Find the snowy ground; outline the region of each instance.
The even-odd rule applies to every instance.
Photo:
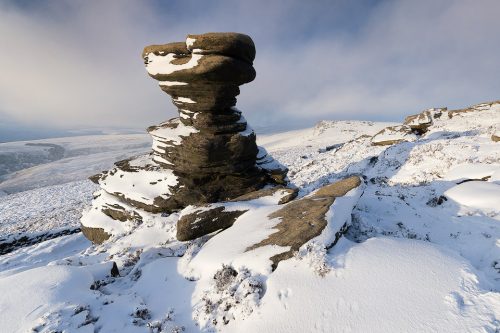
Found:
[[[252,216],[244,215],[230,228],[213,236],[186,243],[175,241],[175,224],[178,214],[147,220],[130,233],[99,246],[93,246],[79,233],[55,238],[0,256],[0,322],[5,332],[191,332],[204,331],[251,332],[499,332],[500,328],[500,143],[491,141],[491,135],[500,129],[500,107],[438,118],[429,132],[415,141],[388,146],[372,146],[370,137],[389,124],[365,122],[323,122],[310,129],[260,137],[259,142],[277,159],[290,168],[290,180],[299,187],[301,196],[347,175],[363,175],[367,184],[352,213],[352,226],[346,236],[328,252],[313,240],[294,257],[282,263],[271,273],[268,257],[275,249],[268,247],[251,254],[242,252],[249,237],[261,237],[272,232],[272,223],[264,218],[273,209],[268,202],[251,202],[256,208]],[[16,234],[43,232],[76,226],[80,210],[89,203],[95,186],[84,178],[94,172],[92,158],[82,155],[79,159],[80,175],[71,182],[65,177],[57,178],[61,165],[51,162],[38,165],[48,171],[32,172],[25,178],[42,185],[41,178],[51,175],[52,185],[0,197],[0,229],[4,238]],[[8,177],[8,185],[0,184],[14,192],[27,188],[21,171]],[[140,146],[119,152],[130,157]],[[109,162],[118,156],[115,150],[109,153]],[[120,275],[112,274],[113,261],[117,266]]]
[[[89,205],[92,199],[92,193],[99,187],[87,180],[89,176],[111,168],[114,162],[150,150],[151,140],[148,135],[128,134],[130,135],[102,135],[61,138],[5,143],[0,143],[0,254],[8,252],[15,248],[78,230],[82,210]]]
[[[89,176],[111,168],[114,162],[150,150],[152,139],[146,134],[130,134],[126,135],[100,135],[49,139],[6,143],[0,143],[0,193],[4,192],[9,194],[47,186],[85,179]]]

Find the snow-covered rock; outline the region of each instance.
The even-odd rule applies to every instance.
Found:
[[[392,145],[398,143],[412,141],[416,141],[417,137],[413,132],[410,126],[406,125],[400,125],[388,127],[382,130],[373,136],[371,141],[373,145],[380,146]]]

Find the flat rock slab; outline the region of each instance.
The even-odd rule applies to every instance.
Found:
[[[247,251],[253,250],[268,245],[276,245],[285,247],[289,247],[289,250],[273,256],[271,258],[274,270],[280,261],[288,259],[292,257],[294,252],[298,251],[301,246],[310,240],[320,235],[328,223],[326,215],[336,198],[344,196],[350,191],[360,186],[361,182],[359,176],[353,176],[321,188],[312,194],[299,200],[290,202],[282,208],[269,215],[270,220],[276,218],[282,220],[274,228],[278,230],[259,243],[248,247]]]
[[[228,228],[232,226],[237,218],[251,209],[251,205],[241,205],[239,208],[237,202],[248,202],[253,200],[264,199],[263,204],[282,204],[288,202],[297,196],[297,189],[286,188],[279,186],[278,187],[268,188],[257,190],[236,198],[226,203],[218,203],[199,206],[191,206],[182,211],[179,219],[177,223],[177,240],[184,241],[192,240],[219,230]]]

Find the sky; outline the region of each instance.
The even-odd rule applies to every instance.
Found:
[[[0,141],[103,131],[143,131],[145,127],[175,116],[177,112],[170,99],[147,74],[140,55],[144,46],[185,40],[186,34],[219,31],[245,32],[255,40],[257,55],[254,65],[258,74],[254,82],[242,86],[237,105],[254,128],[267,131],[308,127],[321,120],[351,120],[400,121],[407,115],[432,107],[459,108],[485,101],[500,99],[500,19],[500,0],[345,1],[263,0],[231,1],[85,0],[21,1],[2,0],[0,7]]]

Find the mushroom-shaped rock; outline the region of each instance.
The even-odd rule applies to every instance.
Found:
[[[196,206],[230,200],[268,186],[286,183],[286,168],[266,154],[259,154],[255,133],[235,105],[240,91],[239,86],[252,81],[256,74],[252,64],[255,57],[255,45],[249,36],[236,33],[210,33],[198,35],[189,35],[185,41],[145,47],[142,55],[148,74],[159,82],[160,89],[171,96],[173,104],[178,108],[179,116],[147,129],[153,140],[153,152],[117,163],[113,169],[91,177],[102,188],[97,194],[90,210],[84,213],[81,220],[85,235],[95,242],[101,242],[112,235],[129,232],[146,217],[151,220],[157,214],[179,211],[190,205]],[[217,208],[214,212],[199,213],[205,219],[216,220],[210,228],[224,228],[231,224],[236,215]]]

